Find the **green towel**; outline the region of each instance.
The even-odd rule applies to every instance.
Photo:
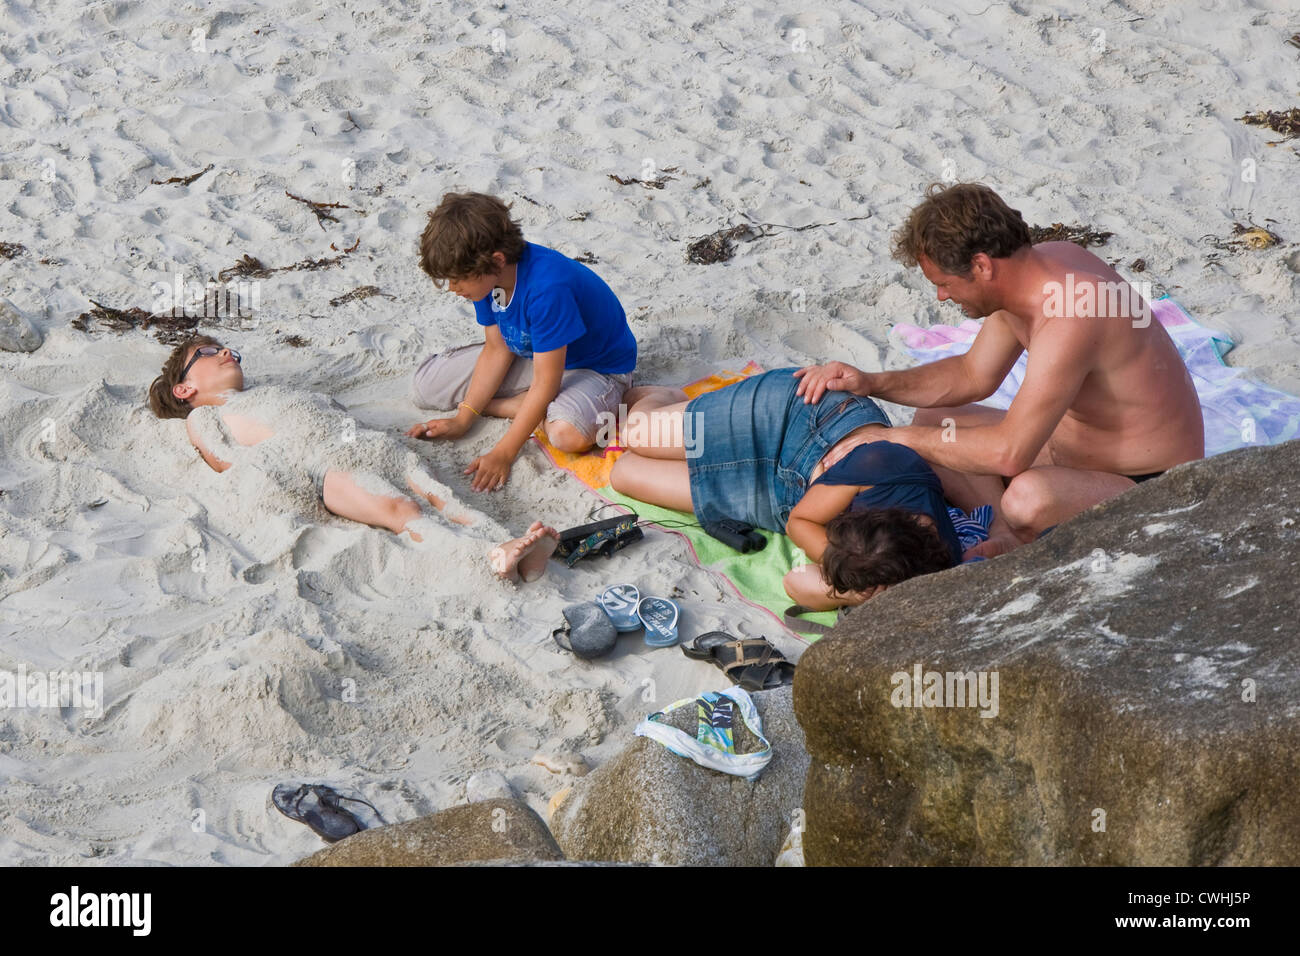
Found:
[[[802,551],[785,535],[759,530],[768,543],[762,551],[742,554],[709,535],[700,527],[675,527],[682,522],[694,524],[698,521],[693,514],[660,507],[624,496],[607,485],[598,492],[608,500],[631,509],[643,518],[653,522],[666,522],[666,530],[678,532],[688,539],[701,566],[717,572],[726,577],[744,598],[769,610],[778,620],[782,620],[784,612],[793,602],[784,590],[783,581],[785,574],[795,566],[812,563]],[[836,622],[837,616],[835,610],[804,615],[805,619],[830,626]],[[815,635],[800,635],[810,642],[817,640]]]

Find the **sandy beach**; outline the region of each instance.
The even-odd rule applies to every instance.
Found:
[[[530,443],[501,493],[474,493],[461,470],[506,431],[495,419],[453,445],[400,439],[425,414],[409,401],[410,374],[427,354],[481,337],[470,304],[432,285],[416,261],[426,214],[446,191],[488,191],[510,202],[527,238],[589,262],[620,297],[640,346],[636,382],[678,385],[752,360],[769,369],[841,358],[869,371],[911,365],[891,325],[960,323],[962,313],[889,256],[889,237],[932,180],[988,183],[1033,225],[1085,225],[1114,235],[1092,251],[1237,342],[1225,361],[1273,387],[1300,394],[1299,142],[1238,120],[1246,112],[1294,107],[1300,49],[1285,42],[1300,26],[1289,3],[1260,2],[1235,12],[1148,0],[1010,5],[973,0],[916,6],[872,0],[792,15],[784,4],[451,3],[51,3],[0,8],[0,242],[24,247],[0,262],[0,294],[31,319],[45,339],[34,353],[0,352],[0,671],[88,671],[102,676],[103,711],[26,707],[0,712],[0,864],[282,865],[321,848],[320,839],[268,806],[276,783],[314,780],[366,797],[393,823],[464,803],[470,775],[497,769],[537,812],[575,777],[537,765],[538,755],[599,766],[629,741],[635,723],[659,706],[728,684],[717,669],[626,636],[612,657],[580,662],[551,641],[563,608],[622,581],[681,603],[683,637],[714,630],[769,638],[794,659],[804,643],[695,562],[683,538],[657,530],[611,559],[551,565],[543,580],[513,587],[492,575],[487,550],[540,518],[560,529],[584,523],[602,502]],[[98,304],[157,312],[179,283],[202,286],[247,256],[278,272],[246,279],[250,309],[206,313],[198,327],[241,351],[247,380],[331,394],[359,424],[405,441],[475,520],[468,527],[441,521],[424,547],[207,467],[188,444],[182,421],[155,419],[144,394],[170,350],[153,332],[73,321]],[[689,242],[747,222],[753,230],[728,262],[688,263]],[[1233,243],[1235,223],[1269,228],[1281,241],[1264,250]],[[378,293],[330,303],[368,285]],[[897,425],[912,411],[885,406]]]

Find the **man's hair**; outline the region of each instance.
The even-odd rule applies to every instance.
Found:
[[[827,543],[821,562],[823,578],[835,592],[847,593],[865,591],[881,585],[894,585],[912,577],[946,569],[953,565],[951,553],[934,526],[919,522],[915,513],[898,508],[843,512],[826,525]]]
[[[186,365],[188,352],[192,349],[206,345],[221,345],[216,339],[206,335],[195,335],[175,347],[164,364],[160,375],[151,383],[148,393],[150,407],[158,418],[185,418],[193,409],[189,402],[177,398],[173,393],[173,386],[179,383],[181,371]]]
[[[909,268],[918,264],[922,254],[946,274],[964,276],[970,275],[973,255],[983,252],[992,258],[1005,258],[1031,243],[1029,229],[1018,210],[1012,209],[989,187],[976,183],[960,183],[946,186],[941,183],[932,183],[926,190],[926,199],[912,210],[905,222],[894,234],[892,252],[894,258]]]
[[[458,279],[488,274],[498,271],[492,255],[501,251],[507,263],[518,263],[525,245],[521,228],[510,216],[509,207],[498,198],[487,194],[471,193],[446,193],[437,208],[427,214],[429,219],[420,241],[420,266],[440,288],[446,279]]]

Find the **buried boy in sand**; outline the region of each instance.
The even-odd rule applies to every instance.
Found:
[[[337,403],[323,395],[277,385],[258,386],[246,390],[240,354],[207,336],[194,336],[174,349],[149,389],[150,407],[159,418],[185,418],[188,438],[209,466],[220,473],[240,462],[261,470],[286,490],[322,502],[328,511],[341,517],[408,536],[421,543],[420,523],[427,521],[418,502],[396,488],[378,474],[401,475],[410,489],[452,521],[466,526],[477,522],[469,513],[455,506],[451,492],[427,473],[417,455],[386,435],[356,426]],[[558,542],[558,532],[536,521],[527,534],[497,547],[489,555],[494,569],[503,579],[529,581],[541,576]]]
[[[918,451],[940,475],[946,497],[962,510],[993,503],[996,515],[989,540],[971,551],[989,557],[1031,541],[1045,530],[1178,464],[1204,457],[1204,422],[1195,387],[1175,345],[1140,293],[1103,261],[1069,241],[1031,245],[1027,224],[993,190],[978,184],[934,185],[894,238],[894,256],[906,265],[919,265],[941,301],[954,300],[969,318],[987,317],[968,352],[905,370],[867,373],[839,361],[801,370],[800,395],[816,404],[830,389],[918,407],[912,426],[894,429],[891,438]],[[1027,372],[1015,398],[1006,412],[974,403],[993,395],[1024,351],[1028,351]]]
[[[418,438],[457,438],[467,434],[475,419],[483,415],[513,419],[512,425],[491,451],[473,460],[468,468],[475,491],[502,489],[520,449],[543,421],[549,442],[564,452],[583,452],[593,446],[603,416],[616,414],[636,363],[637,344],[618,298],[593,270],[549,248],[525,241],[507,206],[497,198],[480,193],[447,194],[431,214],[420,244],[420,266],[440,287],[445,281],[452,292],[473,302],[478,324],[483,327],[485,340],[426,358],[414,375],[412,394],[418,408],[458,411],[454,417],[435,419],[414,426],[406,434]]]

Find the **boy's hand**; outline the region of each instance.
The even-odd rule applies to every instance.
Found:
[[[461,437],[468,432],[468,426],[460,422],[458,418],[439,418],[415,425],[406,433],[407,437],[432,439],[442,437],[452,439]]]
[[[471,485],[475,491],[500,490],[506,483],[515,457],[497,447],[475,459],[467,466],[465,473],[474,475]]]
[[[870,395],[870,375],[846,363],[834,361],[821,366],[811,366],[797,370],[792,374],[800,380],[796,395],[804,397],[805,403],[817,404],[827,391],[845,391],[865,397]]]

